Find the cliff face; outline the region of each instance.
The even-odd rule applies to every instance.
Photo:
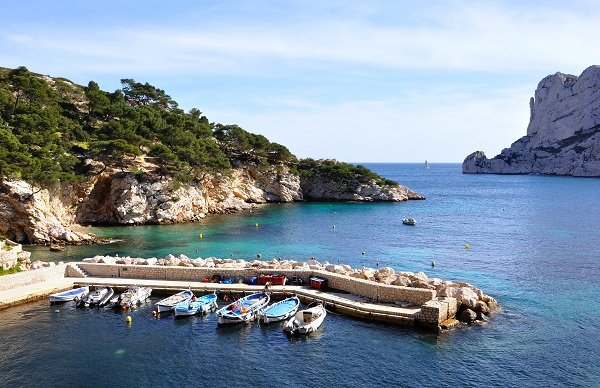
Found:
[[[463,173],[535,174],[564,175],[595,177],[600,176],[600,66],[590,66],[579,77],[558,73],[546,77],[539,83],[534,96],[530,101],[530,120],[527,130],[527,135],[518,140],[494,158],[488,159],[483,152],[477,151],[468,156],[463,163]]]
[[[197,221],[209,214],[219,214],[237,212],[260,203],[301,201],[305,198],[316,200],[402,201],[409,199],[424,199],[421,195],[403,187],[358,186],[355,193],[340,192],[334,182],[321,181],[305,184],[306,194],[301,186],[300,176],[291,174],[287,168],[279,166],[266,170],[247,167],[232,170],[230,174],[208,174],[199,182],[193,185],[175,185],[172,180],[145,177],[129,172],[109,172],[90,177],[76,185],[68,185],[53,191],[35,189],[21,181],[6,181],[0,184],[0,232],[15,241],[40,244],[57,242],[80,243],[94,240],[94,236],[73,231],[71,227],[81,224],[116,224],[120,225],[161,224]]]

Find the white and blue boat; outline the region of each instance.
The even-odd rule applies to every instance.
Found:
[[[262,314],[262,319],[264,323],[276,322],[285,320],[289,318],[295,314],[299,308],[300,302],[298,298],[295,296],[283,300],[273,304],[265,309]]]
[[[124,292],[117,299],[116,303],[122,307],[128,308],[132,308],[142,303],[147,299],[148,299],[153,289],[149,287],[131,286]]]
[[[201,314],[217,309],[217,294],[211,294],[205,295],[199,298],[192,297],[192,299],[188,301],[181,302],[176,305],[174,309],[174,316],[189,316],[197,314]]]
[[[218,325],[226,324],[248,322],[253,320],[262,313],[262,311],[267,305],[270,299],[269,295],[265,293],[255,293],[242,298],[224,307],[217,311]]]
[[[180,303],[185,302],[189,302],[194,295],[191,290],[185,290],[166,298],[161,300],[155,304],[157,313],[160,313],[174,310],[175,306]]]
[[[62,302],[73,301],[77,302],[86,296],[89,292],[89,286],[85,286],[49,295],[49,299],[50,303],[57,303]]]

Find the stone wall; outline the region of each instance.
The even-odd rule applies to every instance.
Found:
[[[67,264],[59,264],[51,267],[16,273],[0,277],[0,291],[8,290],[14,288],[31,284],[40,283],[48,281],[57,280],[65,277]]]
[[[6,270],[11,268],[17,264],[18,259],[18,255],[22,250],[22,244],[17,244],[7,240],[8,241],[0,241],[0,267]]]
[[[295,276],[302,278],[305,284],[309,284],[309,277],[316,276],[327,279],[330,288],[348,292],[353,294],[370,298],[376,301],[393,303],[401,301],[421,305],[436,297],[436,290],[387,285],[325,271],[301,269],[285,269],[217,268],[179,267],[136,265],[127,265],[92,263],[76,263],[79,267],[93,277],[115,277],[137,279],[152,279],[182,281],[199,281],[217,274],[225,278],[248,278],[262,274],[270,275],[275,274],[282,274],[288,277]],[[66,276],[80,277],[76,270],[70,268]]]
[[[455,317],[457,310],[457,302],[456,298],[448,297],[438,297],[437,299],[428,301],[421,307],[421,311],[418,313],[416,318],[417,322],[423,326],[432,327],[436,327],[446,320]]]

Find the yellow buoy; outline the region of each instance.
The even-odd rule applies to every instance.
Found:
[[[258,229],[259,225],[257,222],[255,225]]]
[[[465,249],[468,250],[469,248],[469,243],[466,243],[465,245]]]
[[[199,235],[200,240],[201,239],[203,239],[203,235],[201,232]]]
[[[129,326],[132,322],[132,320],[131,316],[127,315],[129,316],[126,316],[125,321]]]

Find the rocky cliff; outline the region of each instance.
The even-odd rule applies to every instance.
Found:
[[[222,174],[206,174],[200,182],[186,185],[176,184],[173,180],[154,178],[142,174],[112,171],[89,177],[75,185],[69,184],[53,190],[39,190],[22,181],[5,181],[0,184],[0,232],[14,241],[39,244],[60,242],[81,243],[94,241],[94,236],[73,230],[78,225],[108,224],[127,225],[180,223],[197,221],[209,214],[220,214],[240,211],[261,203],[302,201],[306,198],[314,200],[401,201],[412,199],[424,199],[421,195],[402,186],[358,185],[354,192],[340,191],[337,183],[323,179],[304,182],[305,190],[301,187],[301,178],[291,173],[287,167],[278,166],[266,169],[249,167],[237,168]]]
[[[527,130],[527,135],[518,140],[492,159],[488,159],[482,151],[477,151],[466,157],[463,163],[463,173],[530,174],[566,175],[590,177],[600,177],[600,66],[590,66],[578,77],[561,73],[548,76],[539,83],[534,96],[530,101],[530,120]]]

